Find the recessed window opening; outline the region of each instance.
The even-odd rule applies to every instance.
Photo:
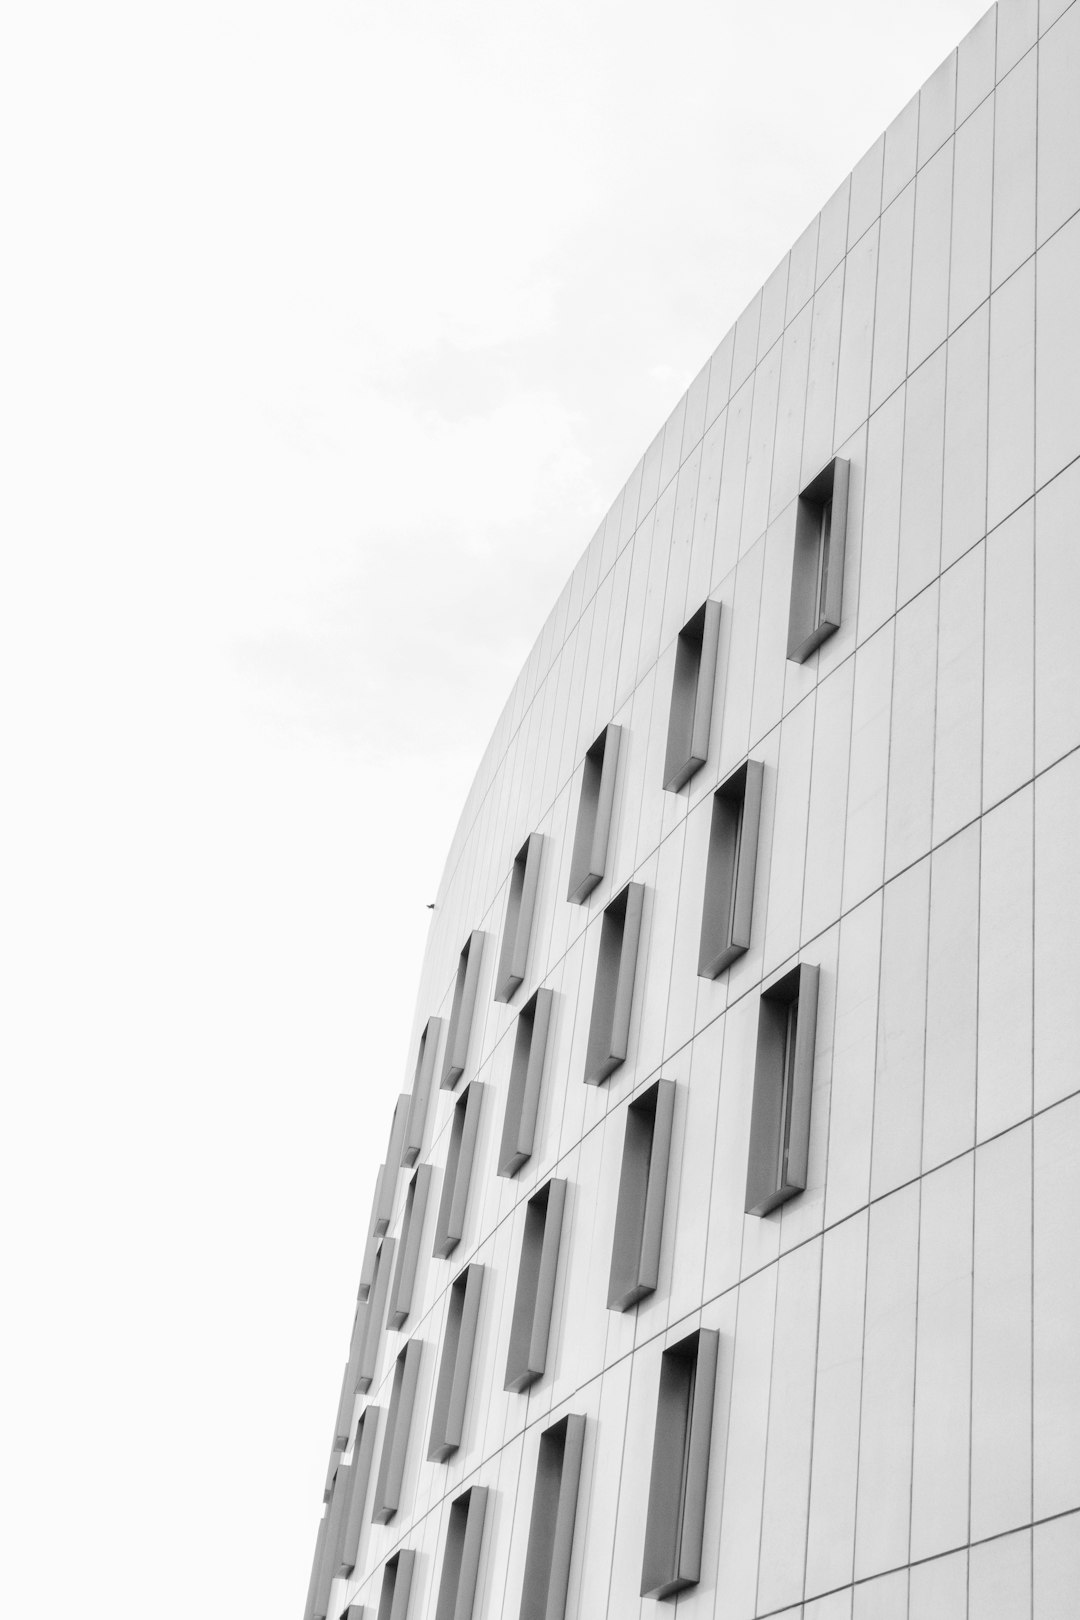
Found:
[[[656,1598],[668,1597],[699,1581],[719,1337],[715,1330],[699,1329],[662,1353],[642,1574],[641,1595]]]
[[[350,1497],[342,1546],[342,1557],[339,1573],[349,1575],[359,1562],[359,1548],[380,1408],[367,1406],[358,1421],[353,1446],[352,1476]]]
[[[422,1150],[431,1093],[433,1088],[438,1043],[442,1025],[441,1018],[433,1017],[428,1019],[420,1039],[413,1080],[413,1086],[400,1162],[403,1167],[410,1167],[415,1163]]]
[[[570,903],[583,904],[605,873],[621,739],[621,727],[610,723],[585,753],[567,897]]]
[[[437,1258],[448,1258],[463,1237],[484,1087],[479,1081],[472,1081],[459,1096],[454,1107],[440,1202],[437,1218],[433,1255]]]
[[[747,950],[750,945],[763,773],[762,762],[749,759],[729,776],[713,796],[704,894],[698,975],[714,979]]]
[[[409,1549],[401,1549],[385,1562],[376,1620],[406,1620],[414,1570],[415,1553]]]
[[[305,1620],[325,1620],[327,1610],[331,1579],[326,1567],[327,1563],[325,1548],[328,1516],[325,1511],[319,1523],[305,1610]]]
[[[429,1461],[446,1461],[460,1446],[464,1430],[465,1411],[471,1374],[484,1268],[475,1263],[466,1268],[455,1280],[451,1287],[439,1370],[435,1393],[432,1423],[427,1456]]]
[[[399,1245],[397,1264],[390,1296],[387,1318],[388,1326],[395,1331],[400,1330],[409,1315],[419,1259],[422,1230],[426,1212],[432,1168],[426,1164],[420,1164],[411,1178],[407,1192]]]
[[[486,1487],[473,1486],[455,1499],[450,1508],[435,1620],[470,1620],[474,1608],[488,1491]]]
[[[498,1174],[503,1177],[512,1177],[531,1157],[534,1146],[553,996],[549,988],[541,987],[526,1004],[518,1016],[500,1147]]]
[[[512,867],[495,994],[495,1001],[508,1002],[525,980],[537,896],[542,840],[538,833],[533,833],[517,853]]]
[[[382,1329],[384,1324],[396,1242],[391,1238],[385,1238],[380,1247],[376,1261],[375,1276],[366,1302],[361,1308],[365,1313],[358,1360],[357,1391],[364,1392],[369,1388],[374,1377]]]
[[[627,1057],[637,958],[645,892],[642,883],[629,883],[609,904],[604,912],[601,926],[594,993],[584,1077],[586,1083],[597,1084],[606,1079]]]
[[[678,792],[704,763],[708,756],[716,674],[721,604],[711,599],[705,602],[681,630],[677,640],[663,784],[665,791]]]
[[[540,1436],[519,1620],[563,1620],[565,1613],[586,1420],[582,1414],[567,1414]]]
[[[441,1084],[442,1088],[451,1089],[465,1071],[478,987],[484,937],[482,931],[476,930],[471,935],[460,953],[454,988]]]
[[[369,1232],[378,1237],[383,1236],[388,1229],[393,1209],[393,1201],[396,1188],[396,1172],[398,1167],[382,1163],[377,1173],[376,1184],[369,1227]]]
[[[802,663],[841,623],[843,579],[850,462],[837,456],[803,489],[796,504],[796,524],[789,617],[788,659]]]
[[[661,1078],[627,1107],[627,1112],[607,1302],[608,1309],[625,1311],[657,1288],[675,1094],[675,1083]]]
[[[546,1367],[566,1186],[565,1180],[553,1178],[531,1196],[526,1206],[504,1387],[508,1391],[521,1392],[542,1376]]]
[[[806,1188],[807,1179],[818,985],[818,967],[801,963],[762,993],[760,1001],[745,1208],[747,1214],[764,1216]]]
[[[372,1522],[386,1524],[400,1507],[407,1446],[417,1386],[422,1345],[418,1340],[412,1340],[404,1347],[395,1360],[391,1393],[376,1487]]]

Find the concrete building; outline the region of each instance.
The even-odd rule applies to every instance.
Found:
[[[1077,1052],[1080,908],[1080,2],[1005,0],[981,21],[856,166],[728,333],[648,448],[573,572],[516,683],[477,774],[447,859],[418,997],[412,1072],[395,1110],[367,1237],[357,1316],[334,1435],[306,1620],[643,1619],[675,1609],[689,1620],[1063,1620],[1080,1606],[1080,1067]]]

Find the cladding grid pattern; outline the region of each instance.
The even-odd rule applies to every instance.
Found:
[[[418,1101],[387,1157],[338,1424],[307,1617],[351,1615],[646,1617],[663,1611],[641,1585],[671,1590],[691,1620],[1062,1620],[1080,1591],[1080,1096],[1074,1027],[1080,964],[1080,636],[1080,2],[1005,0],[989,12],[865,156],[730,331],[644,455],[568,582],[511,695],[465,806],[440,889],[414,1029]],[[744,1213],[763,992],[813,968],[815,1016],[802,1190],[764,1216]],[[799,497],[837,456],[847,463],[847,519],[839,626],[798,662],[788,656]],[[761,766],[747,944],[716,968],[726,940],[702,940],[702,910],[717,788],[751,759]],[[642,898],[624,1057],[584,1084],[604,913],[632,883]],[[678,791],[663,791],[679,636],[706,602],[718,629],[706,759]],[[661,1389],[696,1435],[685,1513],[700,1520],[700,1553],[657,1517],[654,1438]],[[647,1289],[635,1272],[651,1149],[627,1147],[628,1112],[660,1080],[671,1085],[661,1232],[651,1203]],[[523,1298],[522,1237],[557,1188],[562,1229],[549,1299]],[[393,1244],[410,1257],[408,1315],[384,1324]],[[542,1063],[517,1046],[518,1013],[544,991]],[[376,1501],[335,1505],[335,1481],[379,1472]],[[710,1345],[708,1424],[682,1347]],[[558,1575],[539,1592],[525,1576],[541,1545]],[[504,1112],[517,1048],[517,1114],[504,1141]],[[530,927],[507,956],[503,919],[523,917]],[[592,749],[611,725],[617,771]],[[344,1520],[363,1524],[359,1549],[341,1549]],[[426,1197],[400,1161],[432,1167]],[[451,1197],[441,1185],[449,1151],[459,1166]],[[583,775],[589,827],[574,839]],[[622,1247],[612,1261],[623,1175]],[[393,1456],[381,1452],[393,1406]]]

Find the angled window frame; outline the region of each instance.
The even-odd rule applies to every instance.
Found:
[[[340,1443],[338,1436],[335,1434],[332,1449],[324,1482],[323,1503],[328,1503],[331,1497],[335,1475],[346,1447]]]
[[[358,1302],[365,1302],[369,1297],[376,1270],[379,1249],[382,1241],[375,1233],[369,1231],[364,1251],[357,1295]]]
[[[512,866],[494,997],[496,1002],[509,1002],[525,980],[535,915],[543,844],[543,836],[534,830],[525,841],[516,855]]]
[[[816,1034],[819,967],[801,962],[764,990],[760,998],[745,1205],[747,1215],[765,1216],[806,1188]]]
[[[676,1092],[675,1082],[661,1078],[628,1103],[611,1259],[607,1305],[608,1310],[626,1311],[657,1288]]]
[[[713,796],[703,902],[698,968],[699,977],[714,979],[750,948],[764,768],[760,760],[747,759],[720,784]]]
[[[507,1392],[522,1392],[539,1379],[546,1370],[567,1185],[565,1179],[553,1177],[536,1190],[526,1202],[513,1310],[511,1321],[504,1386]]]
[[[326,1508],[319,1522],[304,1614],[306,1620],[325,1620],[327,1610],[332,1578],[329,1574],[326,1546],[329,1516]]]
[[[610,722],[585,753],[567,895],[569,903],[583,904],[605,873],[623,728]]]
[[[585,1415],[569,1412],[540,1434],[519,1620],[565,1620],[570,1571],[586,1423]]]
[[[338,1410],[335,1422],[334,1448],[341,1452],[347,1448],[352,1428],[353,1409],[371,1309],[370,1288],[356,1304],[350,1342],[349,1356],[344,1372]],[[384,1240],[373,1239],[380,1249]]]
[[[378,1524],[388,1524],[400,1507],[407,1450],[412,1424],[422,1352],[422,1342],[413,1338],[404,1346],[395,1359],[390,1399],[384,1431],[371,1520]]]
[[[439,1368],[434,1395],[432,1420],[427,1455],[427,1461],[445,1462],[459,1447],[463,1439],[465,1414],[471,1377],[480,1303],[483,1285],[484,1267],[474,1262],[463,1270],[451,1285]]]
[[[369,1234],[378,1238],[383,1236],[388,1230],[393,1210],[393,1202],[396,1185],[397,1166],[391,1167],[384,1163],[378,1169],[369,1225]]]
[[[384,1562],[376,1620],[407,1620],[415,1565],[415,1551],[401,1547]]]
[[[409,1181],[397,1252],[397,1262],[389,1294],[387,1310],[387,1326],[394,1331],[400,1331],[410,1313],[420,1253],[420,1248],[432,1174],[431,1167],[425,1163],[419,1163]]]
[[[704,764],[708,758],[718,659],[721,602],[708,597],[680,630],[676,644],[665,758],[663,788],[669,792],[678,792]]]
[[[324,1582],[328,1597],[330,1584],[340,1572],[343,1556],[343,1545],[352,1490],[352,1468],[342,1459],[337,1470],[327,1514],[327,1527],[324,1548]]]
[[[471,1620],[475,1604],[488,1494],[488,1487],[473,1485],[451,1501],[447,1523],[442,1566],[434,1620]]]
[[[402,1164],[402,1156],[412,1099],[409,1092],[401,1092],[395,1103],[385,1162],[396,1171]]]
[[[797,499],[788,632],[787,659],[803,663],[841,624],[850,463],[837,455],[803,489]]]
[[[497,1174],[501,1177],[512,1177],[528,1161],[534,1150],[536,1126],[542,1089],[543,1075],[554,998],[551,988],[540,987],[522,1008],[517,1018],[513,1053],[505,1105]]]
[[[378,1428],[380,1407],[368,1405],[364,1408],[357,1422],[353,1441],[350,1497],[342,1539],[338,1575],[350,1576],[359,1562],[359,1550]]]
[[[465,1071],[477,999],[484,943],[484,932],[478,929],[472,932],[459,954],[440,1085],[442,1089],[452,1089]]]
[[[435,1258],[448,1258],[457,1247],[464,1233],[485,1086],[474,1079],[457,1097],[454,1106],[432,1253]]]
[[[376,1262],[375,1276],[367,1301],[362,1307],[365,1313],[363,1332],[359,1350],[356,1384],[356,1390],[362,1393],[369,1389],[374,1378],[393,1269],[395,1242],[394,1238],[386,1237],[381,1242]]]
[[[609,903],[602,914],[584,1078],[586,1084],[599,1084],[608,1078],[627,1056],[636,972],[644,907],[645,887],[641,882],[629,882]]]
[[[427,1019],[419,1041],[407,1122],[400,1160],[402,1167],[410,1168],[422,1152],[431,1095],[433,1090],[439,1041],[443,1020],[434,1016]]]
[[[359,1305],[354,1319],[353,1334],[349,1358],[344,1368],[335,1423],[331,1455],[345,1451],[351,1429],[360,1352],[366,1327],[366,1311],[364,1305]]]
[[[662,1351],[642,1569],[641,1596],[653,1598],[670,1597],[700,1580],[705,1507],[720,1334],[701,1327]]]

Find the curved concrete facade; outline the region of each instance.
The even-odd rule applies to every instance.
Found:
[[[700,1619],[1056,1620],[1075,1611],[1080,1570],[1080,1072],[1076,1027],[1080,901],[1080,5],[1015,0],[990,11],[854,169],[722,342],[649,447],[576,567],[513,689],[474,782],[447,860],[419,990],[414,1056],[376,1197],[307,1613],[440,1620],[651,1616],[665,1601]]]

